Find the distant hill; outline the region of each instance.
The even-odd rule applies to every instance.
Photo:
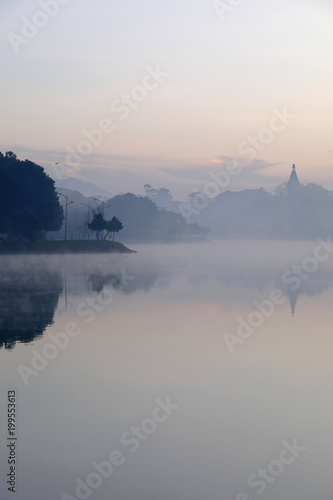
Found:
[[[55,180],[55,186],[59,188],[63,188],[79,192],[86,197],[101,196],[109,198],[113,196],[111,193],[91,183],[83,181],[79,179],[72,178],[68,178],[64,180]]]

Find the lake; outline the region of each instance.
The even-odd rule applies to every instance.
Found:
[[[0,328],[1,472],[0,499],[32,500],[75,499],[112,500],[239,500],[332,499],[333,405],[332,401],[333,363],[332,319],[333,315],[333,251],[327,242],[279,242],[224,241],[197,244],[169,245],[131,245],[137,254],[110,255],[0,256]],[[9,436],[7,418],[10,403],[10,428],[14,434]],[[12,477],[16,492],[7,491]]]

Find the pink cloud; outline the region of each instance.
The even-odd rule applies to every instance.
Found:
[[[213,159],[209,160],[203,160],[199,163],[203,165],[218,164],[223,164],[224,162],[223,160],[217,159]]]

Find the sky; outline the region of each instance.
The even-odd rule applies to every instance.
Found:
[[[333,5],[331,0],[231,0],[216,2],[209,0],[121,0],[38,0],[14,0],[0,3],[0,39],[2,111],[0,117],[1,151],[13,150],[22,159],[28,158],[42,165],[55,177],[72,176],[94,183],[114,193],[131,191],[141,193],[145,183],[170,188],[178,199],[195,190],[202,190],[211,179],[210,174],[225,169],[232,161],[241,166],[241,173],[231,179],[228,189],[256,188],[262,186],[269,190],[288,179],[292,164],[296,164],[299,177],[303,183],[315,182],[333,190],[332,166],[333,146],[330,140],[333,111],[333,68],[331,61],[333,42]]]

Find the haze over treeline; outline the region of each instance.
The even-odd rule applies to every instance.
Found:
[[[59,190],[62,200],[60,201],[52,179],[45,173],[43,168],[28,160],[20,161],[12,151],[4,154],[0,153],[0,232],[2,239],[19,240],[31,240],[42,239],[46,237],[53,239],[62,239],[64,226],[65,230],[64,237],[70,239],[103,239],[109,235],[114,238],[115,232],[122,231],[122,239],[129,241],[171,241],[190,240],[203,238],[205,231],[194,222],[186,221],[182,215],[162,209],[158,209],[155,203],[145,196],[137,196],[132,193],[118,195],[111,199],[104,201],[94,197],[87,199],[79,193],[68,190]],[[102,221],[102,226],[96,230],[92,224],[96,217]],[[109,223],[116,219],[120,225],[115,231]]]
[[[174,200],[169,188],[156,188],[147,183],[144,187],[144,197],[132,194],[117,195],[111,198],[104,198],[105,214],[119,212],[120,218],[124,216],[125,228],[122,235],[125,239],[138,239],[140,230],[136,218],[145,217],[142,211],[140,215],[135,207],[145,206],[150,215],[146,221],[154,219],[157,206],[161,224],[163,216],[168,217],[172,220],[171,212],[184,216],[178,220],[185,221],[199,224],[197,228],[201,236],[206,234],[210,238],[240,238],[313,240],[319,237],[325,237],[333,235],[333,198],[332,193],[321,186],[311,183],[304,186],[299,180],[295,168],[293,168],[290,179],[284,183],[276,187],[274,194],[267,191],[262,188],[237,191],[224,190],[214,198],[209,198],[199,191],[189,193],[186,203]],[[152,230],[151,236],[158,238],[158,233],[160,229]],[[90,198],[91,207],[95,204],[94,198]],[[150,200],[150,204],[143,201],[146,197]],[[71,196],[83,196],[76,193]],[[170,225],[169,235],[173,230]],[[65,190],[68,195],[71,191]],[[141,235],[146,235],[144,230]]]
[[[289,181],[277,187],[273,195],[262,188],[256,189],[249,189],[238,192],[227,191],[218,195],[214,200],[209,202],[206,208],[199,212],[196,218],[199,224],[208,225],[211,230],[210,235],[216,238],[248,238],[312,240],[318,237],[326,237],[333,234],[333,197],[331,192],[316,184],[303,185],[299,181],[294,167]]]
[[[79,192],[55,186],[54,181],[45,173],[43,168],[28,160],[20,161],[13,152],[0,154],[0,177],[1,181],[0,204],[0,230],[2,238],[21,239],[62,239],[67,215],[67,239],[83,239],[106,238],[112,235],[123,241],[146,242],[196,241],[211,238],[296,239],[300,240],[331,236],[333,232],[333,197],[331,192],[316,184],[303,185],[299,180],[294,165],[288,182],[276,187],[274,195],[261,188],[222,192],[214,198],[210,198],[198,191],[189,193],[186,203],[174,200],[170,189],[144,184],[144,196],[126,192],[109,198],[99,195],[86,197]],[[109,231],[93,232],[91,223],[98,214],[106,221],[117,220],[122,224],[121,233]]]

